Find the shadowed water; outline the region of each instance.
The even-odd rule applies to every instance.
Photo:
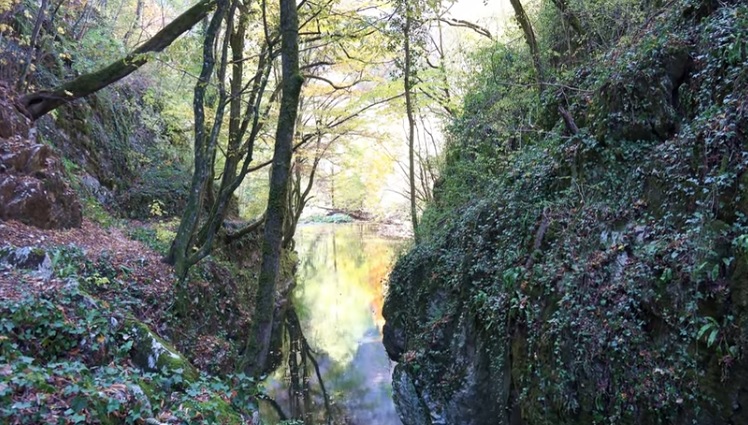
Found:
[[[319,364],[323,380],[330,398],[333,424],[382,425],[400,425],[391,396],[391,375],[393,364],[389,361],[381,341],[381,328],[384,322],[381,316],[385,279],[390,270],[395,253],[402,242],[379,236],[371,226],[365,224],[303,225],[296,234],[296,250],[299,255],[298,285],[295,291],[294,302],[303,331]],[[288,391],[289,368],[283,366],[267,384],[268,392],[286,412],[293,411]],[[307,417],[307,422],[327,423],[323,399],[317,380],[312,370],[310,380],[314,412]],[[275,423],[267,418],[265,423]]]

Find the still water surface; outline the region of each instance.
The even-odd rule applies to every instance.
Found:
[[[319,363],[324,383],[331,400],[334,424],[379,425],[400,425],[391,397],[391,375],[393,364],[389,361],[381,341],[381,329],[384,322],[381,316],[385,281],[402,241],[380,237],[371,225],[357,223],[353,224],[305,225],[296,230],[296,250],[299,254],[298,285],[294,294],[294,302],[304,333]],[[268,383],[268,391],[285,410],[290,409],[287,386],[288,370],[283,366]],[[311,372],[311,387],[314,394],[314,423],[327,423],[324,412],[324,406],[316,377]]]

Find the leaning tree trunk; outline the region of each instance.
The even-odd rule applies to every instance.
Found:
[[[530,21],[520,1],[521,0],[509,0],[515,12],[515,16],[524,34],[525,39],[529,47],[536,73],[536,78],[540,92],[544,91],[544,78],[543,71],[538,44]]]
[[[149,61],[154,53],[160,52],[167,47],[180,36],[199,22],[214,8],[217,0],[202,0],[178,17],[142,45],[134,50],[126,56],[97,71],[81,76],[50,91],[44,91],[28,94],[19,99],[20,104],[25,108],[30,118],[36,120],[49,112],[66,103],[93,93],[127,76]]]
[[[242,363],[242,367],[248,376],[258,376],[265,371],[269,352],[274,315],[276,283],[279,275],[284,216],[286,212],[287,195],[295,129],[299,100],[303,79],[299,69],[298,16],[295,0],[280,0],[280,18],[282,69],[282,97],[277,125],[276,136],[262,249],[262,262],[259,277],[255,311],[252,323],[253,328],[249,338]]]

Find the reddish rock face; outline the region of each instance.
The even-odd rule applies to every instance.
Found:
[[[9,138],[14,137],[28,138],[31,125],[30,120],[18,111],[15,107],[12,101],[12,94],[6,85],[0,83],[0,112],[0,138]]]
[[[46,229],[80,227],[82,219],[82,208],[77,196],[64,179],[60,158],[49,146],[36,143],[35,132],[30,121],[19,112],[12,103],[12,95],[6,86],[0,85],[0,143],[0,220],[17,220],[26,224]]]

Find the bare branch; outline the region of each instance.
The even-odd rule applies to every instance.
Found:
[[[482,36],[483,36],[491,40],[495,40],[494,39],[490,31],[474,23],[467,21],[458,19],[450,18],[438,18],[438,20],[450,26],[460,28],[466,28],[471,30]]]
[[[337,85],[329,79],[319,76],[312,74],[305,74],[303,78],[318,80],[326,83],[336,90],[346,90],[353,87],[358,84],[363,82],[366,80],[358,80],[348,85],[342,86]]]

